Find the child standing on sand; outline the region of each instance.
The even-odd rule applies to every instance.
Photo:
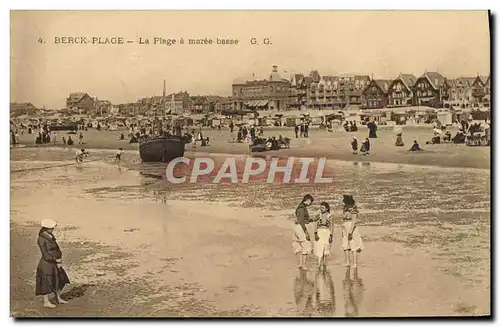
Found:
[[[326,202],[322,202],[320,205],[320,212],[316,221],[316,227],[314,247],[314,253],[318,259],[318,270],[323,266],[326,270],[327,260],[330,254],[330,249],[333,242],[334,226],[329,204]]]
[[[123,153],[124,153],[123,148],[119,148],[117,152],[115,157],[115,161],[121,162],[119,161],[121,161],[121,157]]]
[[[353,154],[357,154],[358,148],[358,142],[356,137],[354,136],[352,141],[351,142],[352,151]]]
[[[352,255],[352,267],[357,269],[357,254],[361,252],[364,248],[357,224],[358,216],[358,210],[354,199],[352,195],[343,195],[343,201],[344,205],[343,210],[342,242],[342,250],[344,251],[345,259],[345,266],[347,267],[351,266],[350,256]]]
[[[299,269],[307,270],[306,264],[307,256],[311,252],[312,248],[311,240],[309,232],[308,227],[311,221],[307,207],[313,203],[314,199],[310,194],[306,194],[303,198],[301,202],[296,209],[295,213],[296,219],[293,231],[292,245],[294,250],[294,253],[299,256]]]

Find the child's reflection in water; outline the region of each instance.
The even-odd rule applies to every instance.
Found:
[[[298,311],[298,315],[303,316],[312,316],[313,308],[314,282],[307,278],[307,271],[299,268],[299,276],[294,279],[294,296]]]
[[[316,277],[315,292],[315,296],[317,311],[320,316],[325,317],[330,317],[334,316],[336,309],[336,303],[334,285],[330,272],[326,269],[317,272]]]
[[[358,268],[353,269],[353,276],[351,277],[351,271],[350,266],[346,268],[345,276],[343,282],[344,301],[345,309],[345,317],[354,317],[358,316],[360,307],[365,289],[363,283],[362,279],[358,275]]]
[[[300,269],[300,274],[294,281],[294,291],[295,299],[298,311],[298,315],[311,317],[313,316],[330,317],[335,314],[336,308],[334,285],[332,278],[328,270],[318,271],[315,275],[315,280],[308,279],[307,271]]]

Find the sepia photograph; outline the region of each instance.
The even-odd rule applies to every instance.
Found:
[[[487,10],[88,10],[10,10],[10,316],[14,318],[354,318],[491,317],[491,209],[492,13]]]

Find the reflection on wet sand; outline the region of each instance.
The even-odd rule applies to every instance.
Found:
[[[323,317],[331,317],[335,315],[336,309],[335,289],[332,277],[330,273],[326,268],[317,272],[316,276],[315,293],[315,298],[317,306],[318,313]]]
[[[362,279],[359,277],[357,268],[353,269],[353,275],[351,278],[351,271],[350,267],[347,267],[346,270],[343,282],[342,281],[343,287],[344,296],[345,316],[348,317],[357,317],[359,314],[360,307],[365,289]]]
[[[314,282],[309,279],[308,280],[307,271],[299,268],[299,276],[294,279],[294,294],[295,300],[297,307],[298,315],[303,316],[312,316],[313,310]]]
[[[299,316],[312,317],[312,316],[329,317],[334,316],[336,309],[336,305],[334,285],[332,277],[328,270],[318,270],[315,274],[314,279],[308,278],[308,271],[299,268],[299,275],[294,280],[294,294],[297,307],[297,312]]]

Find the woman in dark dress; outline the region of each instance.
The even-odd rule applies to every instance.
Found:
[[[62,263],[62,253],[53,234],[53,231],[57,224],[53,221],[49,219],[44,219],[41,224],[41,228],[38,235],[37,243],[42,255],[37,268],[36,277],[36,284],[35,295],[44,295],[44,306],[50,308],[58,307],[49,301],[49,294],[55,294],[59,304],[68,303],[61,298],[61,292],[65,285],[69,283],[69,279],[65,271],[61,265]]]

